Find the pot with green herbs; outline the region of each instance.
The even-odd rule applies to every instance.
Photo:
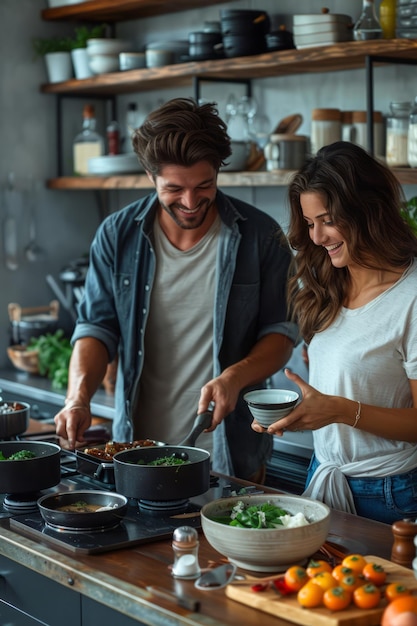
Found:
[[[28,441],[14,441],[4,442],[0,441],[0,493],[12,494],[33,493],[55,486],[60,482],[60,446],[52,443]]]

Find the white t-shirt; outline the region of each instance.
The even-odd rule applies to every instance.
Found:
[[[366,305],[355,309],[343,308],[334,323],[327,329],[314,336],[309,347],[309,358],[310,364],[309,383],[322,393],[341,396],[370,405],[393,408],[407,408],[413,405],[409,379],[417,379],[417,259],[395,284]],[[352,503],[343,474],[353,477],[380,477],[402,473],[417,467],[417,444],[386,439],[345,424],[331,424],[313,432],[315,454],[321,465],[305,493],[332,503],[344,496]],[[355,416],[353,413],[347,417],[353,426]],[[342,490],[342,494],[329,493],[335,490]]]
[[[173,445],[178,444],[189,432],[196,416],[201,387],[213,377],[213,318],[217,245],[221,222],[218,217],[203,238],[189,250],[181,251],[172,245],[162,231],[156,219],[154,224],[155,249],[157,262],[145,337],[145,359],[141,376],[139,400],[135,417],[135,433]],[[201,433],[195,445],[212,452],[212,433]]]

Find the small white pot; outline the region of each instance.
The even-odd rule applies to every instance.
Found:
[[[76,48],[71,51],[72,62],[74,70],[75,78],[81,80],[93,76],[93,73],[90,68],[89,61],[89,56],[86,48]]]
[[[73,68],[71,54],[70,52],[53,52],[45,54],[45,60],[49,82],[53,83],[70,80],[73,76]]]

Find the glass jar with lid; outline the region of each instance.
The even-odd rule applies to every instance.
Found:
[[[416,98],[410,113],[408,133],[408,164],[412,167],[417,167],[417,98]]]
[[[408,166],[408,139],[409,121],[411,110],[411,102],[390,102],[391,115],[387,117],[386,124],[386,160],[388,166],[395,167],[401,167]]]

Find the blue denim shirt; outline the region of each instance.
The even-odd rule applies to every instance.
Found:
[[[78,318],[71,342],[84,337],[94,337],[105,344],[111,361],[119,353],[113,432],[114,440],[128,441],[133,439],[132,408],[135,404],[144,357],[144,337],[155,270],[155,254],[152,242],[152,229],[158,204],[157,195],[153,193],[106,218],[99,227],[91,246],[90,263],[85,282],[85,295],[78,309]],[[271,217],[248,204],[218,191],[216,201],[222,222],[217,252],[214,312],[213,378],[227,367],[245,357],[257,341],[270,332],[285,334],[295,342],[298,330],[294,324],[287,322],[286,283],[291,254],[280,227]],[[242,394],[236,408],[214,432],[213,470],[248,478],[266,459],[272,450],[272,436],[254,432],[250,427],[252,420]]]

